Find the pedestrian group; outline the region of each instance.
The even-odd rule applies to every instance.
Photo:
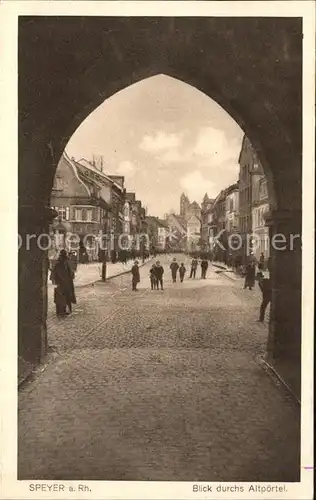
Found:
[[[74,276],[75,272],[72,263],[71,255],[69,259],[66,251],[62,250],[59,255],[57,262],[51,273],[51,280],[56,286],[54,290],[54,300],[56,307],[56,314],[59,316],[64,316],[72,313],[72,304],[76,304],[76,299],[74,287]],[[264,257],[262,253],[258,265],[259,271],[256,276],[256,268],[257,262],[255,256],[251,252],[245,270],[245,276],[244,289],[249,288],[250,291],[254,286],[256,277],[262,294],[262,301],[260,307],[259,321],[263,322],[267,306],[271,301],[272,291],[270,278],[265,278],[262,272]],[[164,290],[163,278],[164,274],[164,269],[159,260],[151,266],[149,273],[151,290]],[[170,266],[172,280],[175,284],[179,273],[180,282],[183,283],[186,272],[186,269],[183,262],[179,265],[176,258],[174,258]],[[137,286],[140,281],[139,262],[136,260],[131,270],[132,278],[132,291],[138,291]],[[194,257],[191,262],[190,279],[195,279],[198,266],[198,260]],[[208,264],[206,259],[200,260],[201,270],[201,279],[206,279]]]

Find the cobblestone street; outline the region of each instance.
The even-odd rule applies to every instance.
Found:
[[[53,353],[46,369],[19,391],[19,479],[94,480],[245,481],[299,481],[299,412],[282,388],[267,375],[257,358],[265,353],[268,331],[267,322],[263,325],[256,322],[261,298],[258,290],[242,290],[242,283],[216,272],[215,267],[209,266],[206,280],[188,280],[189,261],[185,261],[188,273],[183,283],[172,284],[169,267],[172,257],[162,257],[161,261],[165,269],[165,291],[151,291],[149,284],[149,263],[140,269],[141,279],[138,293],[132,292],[130,274],[76,289],[77,303],[71,316],[59,320],[55,315],[51,295],[49,304],[48,339]]]

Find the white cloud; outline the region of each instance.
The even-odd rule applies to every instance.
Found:
[[[142,140],[140,144],[140,148],[146,151],[151,152],[158,152],[162,151],[175,149],[179,147],[181,143],[183,134],[181,133],[175,134],[177,133],[167,133],[162,131],[158,131],[153,135],[145,135]]]
[[[211,181],[204,177],[200,170],[195,170],[180,178],[180,185],[185,191],[188,195],[191,201],[195,200],[200,203],[204,195],[206,191],[210,197],[217,195],[217,189],[215,184]]]
[[[122,175],[126,177],[133,177],[136,171],[136,169],[135,165],[131,162],[126,160],[127,161],[122,161],[118,166],[116,170],[116,173],[120,175]]]
[[[190,163],[194,164],[199,168],[225,167],[227,169],[238,170],[238,157],[241,146],[239,139],[230,139],[223,130],[210,127],[201,127],[199,131],[193,146],[179,149],[177,146],[161,153],[160,158],[164,163]]]
[[[238,157],[241,146],[239,140],[228,138],[223,130],[210,127],[202,127],[199,132],[195,146],[193,149],[192,154],[202,160],[210,166],[221,166],[230,163],[237,167]]]
[[[162,156],[160,158],[163,162],[170,163],[176,163],[185,161],[185,154],[180,152],[178,149],[169,149],[168,151],[164,152]]]

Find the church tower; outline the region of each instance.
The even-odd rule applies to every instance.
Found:
[[[183,193],[182,192],[180,199],[180,216],[185,217],[187,210],[190,204],[189,198]]]

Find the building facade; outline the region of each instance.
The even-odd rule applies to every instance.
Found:
[[[94,180],[81,174],[77,167],[77,164],[64,153],[61,158],[57,168],[52,191],[51,200],[51,206],[58,212],[58,217],[52,223],[50,228],[52,236],[53,246],[49,255],[49,259],[54,259],[61,247],[69,251],[73,250],[78,252],[78,257],[84,260],[97,260],[99,250],[98,241],[99,233],[107,230],[107,223],[110,211],[110,189],[95,179]]]
[[[226,222],[226,190],[222,190],[215,199],[213,204],[212,209],[210,228],[210,244],[212,256],[213,260],[216,260],[227,263],[228,247],[227,241]]]
[[[238,183],[233,184],[226,189],[226,205],[225,222],[226,238],[228,246],[227,259],[227,264],[231,266],[234,262],[236,257],[242,255],[242,248],[240,244],[239,219],[239,188]]]
[[[199,217],[198,217],[194,214],[193,214],[188,218],[187,223],[187,251],[191,253],[197,252],[201,250],[201,246],[200,242],[201,238],[201,221]]]
[[[150,251],[155,254],[157,252],[163,252],[166,247],[166,242],[168,234],[168,226],[166,221],[162,220],[157,217],[153,216],[146,216],[147,226],[147,231]]]
[[[207,192],[203,199],[201,206],[201,249],[206,252],[210,251],[210,232],[212,220],[212,208],[215,200],[209,198]]]
[[[226,195],[226,202],[225,227],[228,234],[237,233],[239,232],[239,190],[238,183],[235,183],[227,188]]]
[[[97,188],[96,195],[103,200],[106,198],[109,209],[107,215],[102,224],[102,250],[100,253],[100,248],[96,250],[101,261],[104,255],[116,262],[118,253],[120,249],[120,236],[123,232],[124,218],[123,213],[125,200],[124,177],[120,176],[111,176],[104,173],[103,168],[103,161],[99,168],[82,158],[79,162],[75,162],[79,176],[83,179],[85,183],[90,183],[93,188],[93,194]]]
[[[170,214],[166,214],[166,224],[168,227],[168,236],[166,242],[166,250],[172,250],[182,252],[186,252],[187,238],[187,222],[183,216],[172,213],[168,213]]]
[[[265,216],[269,211],[268,187],[266,177],[263,175],[253,177],[253,193],[252,216],[253,244],[253,252],[259,262],[263,254],[264,260],[264,268],[267,268],[268,259],[270,255],[269,233],[269,229],[266,225],[265,220]]]
[[[263,170],[256,153],[249,140],[245,135],[243,138],[241,150],[239,157],[239,224],[240,234],[243,242],[242,251],[243,261],[245,262],[249,254],[252,250],[253,216],[252,211],[253,205],[255,201],[254,186],[256,186],[263,175]]]

